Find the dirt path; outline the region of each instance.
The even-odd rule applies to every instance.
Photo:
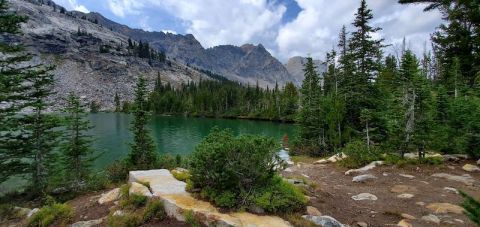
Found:
[[[324,215],[332,216],[342,223],[357,227],[357,222],[364,222],[371,226],[380,226],[395,225],[401,220],[406,218],[401,217],[402,213],[408,214],[416,218],[408,221],[414,226],[438,226],[440,225],[421,220],[422,216],[433,214],[441,220],[440,226],[476,226],[463,214],[448,213],[444,214],[437,214],[425,207],[432,203],[443,203],[460,204],[462,200],[461,196],[443,188],[450,187],[463,191],[480,199],[480,173],[468,173],[461,168],[467,162],[447,163],[441,166],[411,166],[400,168],[393,166],[379,166],[362,174],[371,174],[378,178],[362,183],[351,182],[354,175],[343,174],[349,169],[341,168],[334,164],[314,165],[315,164],[298,163],[291,168],[293,172],[283,172],[284,177],[305,178],[309,181],[315,182],[318,186],[311,194],[311,205],[317,208]],[[430,176],[435,173],[446,173],[456,175],[470,174],[475,180],[474,186],[468,186],[462,183]],[[370,193],[378,197],[376,201],[367,200],[355,201],[351,197],[361,193]],[[414,198],[406,199],[396,198],[401,193],[413,194]],[[391,192],[392,187],[397,185],[406,185],[396,187],[396,192],[404,190],[400,193]],[[406,177],[398,174],[412,175]]]

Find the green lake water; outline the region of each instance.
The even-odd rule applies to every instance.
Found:
[[[270,136],[280,141],[282,137],[286,134],[291,138],[295,132],[295,125],[263,121],[228,119],[198,118],[158,116],[153,116],[148,126],[151,130],[159,154],[186,155],[191,153],[199,142],[210,132],[211,128],[217,126],[221,128],[231,128],[236,135],[245,134],[256,134]],[[129,130],[132,117],[131,115],[119,113],[98,113],[87,116],[94,127],[91,131],[96,140],[94,144],[95,149],[103,153],[96,161],[94,166],[98,169],[101,169],[115,161],[126,157],[129,150],[129,144],[132,140],[132,135]]]

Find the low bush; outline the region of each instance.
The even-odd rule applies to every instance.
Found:
[[[299,227],[315,227],[318,226],[314,224],[314,223],[307,220],[303,218],[301,214],[289,214],[284,218],[294,226]]]
[[[150,199],[147,204],[143,212],[143,221],[146,222],[153,219],[157,219],[162,220],[165,218],[166,218],[166,214],[163,203],[160,200],[156,199]]]
[[[417,159],[401,158],[400,155],[396,154],[387,154],[384,158],[385,163],[388,165],[395,165],[399,167],[402,167],[410,165],[418,165],[422,164],[433,165],[440,165],[444,163],[444,161],[442,157],[432,157]]]
[[[197,221],[194,215],[193,211],[189,210],[184,213],[185,221],[189,226],[194,227],[201,227],[201,225],[198,220]]]
[[[112,227],[136,227],[140,225],[141,223],[141,218],[137,215],[133,213],[125,213],[127,214],[119,215],[109,215],[108,219],[107,220],[107,226]]]
[[[348,156],[348,157],[340,162],[341,165],[348,168],[358,168],[366,165],[374,161],[380,160],[382,157],[379,148],[371,145],[369,149],[364,142],[360,141],[354,141],[347,144],[341,151]]]
[[[300,190],[289,184],[277,175],[276,169],[282,163],[277,155],[279,148],[273,139],[259,136],[247,135],[235,137],[230,130],[220,130],[216,127],[197,147],[191,157],[190,170],[191,177],[187,181],[187,188],[191,191],[200,188],[200,197],[208,200],[221,207],[238,209],[248,207],[252,205],[258,206],[268,212],[277,213],[288,212],[300,209],[305,205],[306,201]]]
[[[119,161],[117,160],[106,168],[107,174],[107,176],[110,181],[115,183],[122,182],[126,181],[128,174],[129,171],[127,165],[124,161]]]
[[[124,198],[120,201],[120,205],[125,208],[132,209],[140,208],[145,206],[147,204],[148,198],[148,197],[143,195],[137,194],[132,194],[127,197],[128,198]]]
[[[56,221],[60,222],[59,226],[65,225],[73,217],[74,213],[73,208],[67,204],[53,203],[55,204],[48,205],[43,207],[28,220],[28,226],[35,227],[42,226],[48,226]]]
[[[173,170],[175,171],[171,171],[172,174],[177,180],[186,182],[190,177],[190,174],[187,172],[177,171]]]

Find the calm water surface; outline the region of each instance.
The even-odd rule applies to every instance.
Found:
[[[291,139],[296,127],[291,124],[285,124],[272,122],[229,119],[196,118],[180,117],[153,116],[148,126],[151,130],[152,134],[157,146],[157,152],[161,154],[169,153],[174,155],[178,154],[185,155],[191,153],[195,147],[210,131],[212,127],[217,126],[221,128],[231,128],[236,135],[245,134],[258,134],[273,137],[279,141],[286,133]],[[90,132],[96,139],[93,147],[104,153],[96,160],[95,167],[100,169],[108,165],[114,161],[126,157],[129,150],[129,144],[132,140],[132,135],[129,130],[132,117],[131,115],[119,113],[98,113],[89,115],[89,119],[92,123],[94,127]]]

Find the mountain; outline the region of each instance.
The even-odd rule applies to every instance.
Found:
[[[304,65],[307,61],[307,58],[298,56],[289,59],[285,66],[290,75],[294,78],[293,80],[296,85],[300,86],[305,77],[304,74]],[[316,67],[317,73],[322,77],[323,73],[327,71],[327,67],[326,63],[319,60],[314,60],[314,64]]]
[[[55,94],[51,98],[57,108],[64,105],[64,99],[71,90],[75,92],[88,102],[97,102],[103,110],[113,110],[115,93],[117,93],[122,101],[131,101],[133,97],[133,91],[136,79],[141,74],[149,80],[149,86],[151,90],[158,73],[164,83],[171,83],[174,87],[190,81],[198,81],[202,79],[212,79],[205,74],[193,68],[171,59],[164,61],[139,58],[127,46],[129,37],[114,31],[84,17],[77,17],[81,13],[64,11],[61,7],[48,0],[10,0],[10,7],[19,14],[29,16],[28,22],[22,26],[23,35],[12,37],[0,37],[4,39],[9,39],[13,42],[22,42],[33,58],[30,64],[36,64],[43,63],[57,66],[53,72],[55,79]]]
[[[231,45],[223,45],[205,49],[191,34],[184,35],[159,32],[150,32],[139,29],[133,29],[110,20],[97,13],[83,14],[79,12],[75,12],[75,16],[80,17],[84,16],[91,21],[96,21],[100,25],[130,38],[134,40],[148,42],[152,47],[164,52],[171,58],[190,66],[194,66],[203,69],[222,75],[231,80],[238,81],[245,84],[254,84],[258,82],[261,87],[272,86],[277,82],[283,84],[294,79],[283,65],[266,50],[263,45],[259,44],[258,45],[246,44],[240,47]]]

